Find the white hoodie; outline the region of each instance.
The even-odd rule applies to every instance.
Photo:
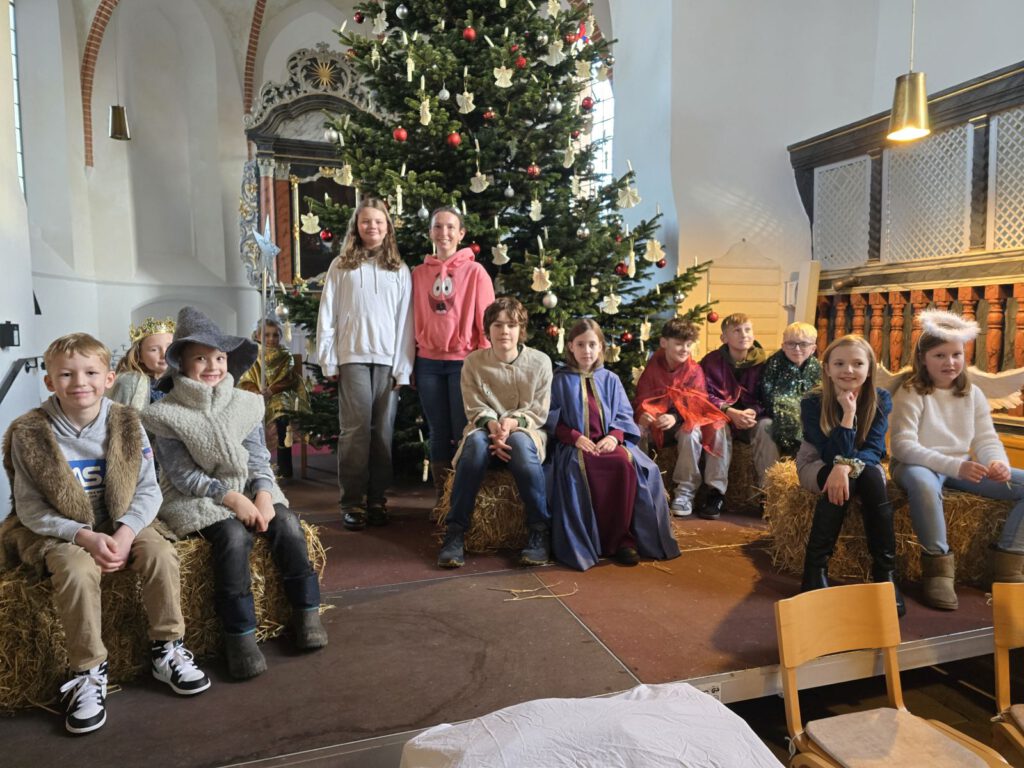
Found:
[[[377,258],[365,259],[356,269],[343,269],[336,257],[328,270],[320,302],[317,332],[317,358],[324,376],[335,376],[338,366],[354,363],[367,363],[391,366],[397,384],[408,385],[412,371],[415,353],[415,343],[411,302],[411,284],[410,269],[403,263],[396,272],[380,268]]]

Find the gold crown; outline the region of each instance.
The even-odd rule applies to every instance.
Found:
[[[163,333],[169,333],[173,334],[175,331],[175,320],[169,316],[161,321],[148,316],[138,327],[130,324],[129,334],[131,342],[134,343],[154,334]]]

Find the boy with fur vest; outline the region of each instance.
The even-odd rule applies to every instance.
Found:
[[[173,341],[165,352],[168,370],[160,385],[168,394],[143,412],[143,422],[152,435],[162,471],[161,483],[164,499],[158,515],[177,537],[200,535],[213,546],[215,610],[223,626],[229,673],[236,679],[248,679],[266,671],[266,661],[255,640],[256,621],[249,560],[254,533],[266,534],[273,558],[282,576],[285,594],[293,608],[294,643],[301,649],[316,649],[327,645],[327,635],[319,617],[320,592],[317,576],[309,562],[305,538],[298,517],[290,510],[273,474],[263,432],[264,404],[262,396],[234,388],[235,381],[256,362],[257,345],[246,338],[224,335],[206,315],[189,306],[179,312]]]
[[[66,699],[66,730],[77,735],[99,729],[106,721],[107,651],[101,639],[101,575],[128,568],[139,575],[149,625],[153,676],[184,696],[199,693],[210,687],[209,678],[192,662],[192,654],[183,646],[184,622],[181,611],[179,563],[173,545],[151,527],[161,502],[150,445],[135,410],[103,398],[113,379],[109,349],[88,334],[74,333],[55,340],[45,352],[45,384],[53,396],[12,423],[3,441],[4,464],[13,488],[13,513],[0,530],[0,567],[25,563],[51,579],[55,605],[65,630],[71,678],[61,689]]]

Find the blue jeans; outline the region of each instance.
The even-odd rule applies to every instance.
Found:
[[[227,634],[242,634],[252,631],[256,625],[249,556],[252,550],[254,534],[236,518],[232,517],[199,530],[199,535],[210,542],[213,548],[214,590],[215,610]],[[298,518],[292,511],[280,504],[275,504],[275,516],[269,524],[266,534],[274,562],[280,572],[286,597],[295,610],[301,610],[319,607],[320,597],[318,578],[309,561],[305,537]]]
[[[424,415],[429,426],[429,450],[431,461],[450,462],[467,423],[461,391],[462,360],[434,360],[417,356],[414,369],[416,385]]]
[[[492,457],[489,451],[490,440],[486,430],[475,430],[466,437],[456,466],[449,513],[446,519],[447,525],[457,525],[464,531],[468,529],[476,498],[486,470],[490,466],[507,467],[512,473],[526,510],[526,522],[528,527],[550,526],[550,516],[546,501],[546,482],[535,444],[530,436],[523,432],[513,432],[507,441],[511,448],[511,459],[506,465],[499,459]]]
[[[1024,554],[1024,470],[1012,468],[1010,484],[984,479],[976,483],[958,478],[945,476],[923,466],[893,462],[892,474],[894,480],[908,495],[911,517],[915,533],[925,552],[935,555],[945,554],[949,552],[941,492],[943,486],[996,500],[1011,500],[1016,502],[1006,518],[997,546],[1003,550]]]

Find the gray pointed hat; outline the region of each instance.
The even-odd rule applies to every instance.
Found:
[[[214,322],[195,307],[185,306],[179,312],[173,339],[166,351],[165,358],[168,365],[168,374],[180,374],[181,353],[187,343],[196,343],[215,348],[227,353],[228,371],[236,382],[256,361],[258,354],[258,347],[256,343],[244,337],[223,334]]]

